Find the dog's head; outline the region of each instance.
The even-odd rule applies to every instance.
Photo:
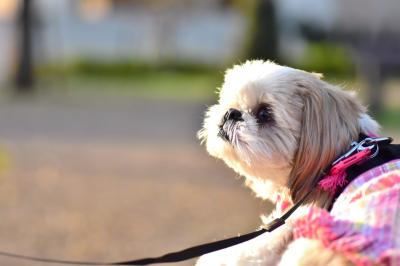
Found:
[[[321,80],[319,75],[263,61],[249,61],[243,64],[235,66],[226,72],[224,83],[220,91],[218,104],[211,106],[207,112],[203,127],[198,134],[200,138],[206,145],[208,151],[211,155],[224,160],[226,164],[245,177],[248,184],[260,195],[267,193],[259,184],[267,182],[289,188],[294,202],[315,186],[321,173],[333,160],[347,149],[352,140],[358,140],[358,133],[377,134],[378,124],[368,116],[365,109],[351,94]]]

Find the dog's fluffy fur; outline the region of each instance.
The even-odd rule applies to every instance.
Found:
[[[315,191],[307,202],[323,208],[330,204],[332,199],[328,194],[314,188],[322,172],[334,159],[347,150],[351,142],[358,139],[360,133],[377,135],[379,128],[378,124],[366,113],[366,109],[356,99],[353,94],[321,80],[321,75],[257,60],[244,63],[227,70],[218,103],[210,107],[206,115],[204,126],[199,132],[199,137],[205,144],[210,155],[221,159],[230,167],[245,178],[245,182],[259,196],[265,199],[271,199],[275,192],[286,193],[295,203],[310,190]],[[234,247],[204,256],[198,261],[199,265],[346,265],[350,263],[342,256],[326,249],[317,241],[304,239],[292,241],[290,221],[275,231]],[[241,119],[222,127],[222,121],[231,107],[241,112]],[[260,122],[259,112],[262,108],[269,117]],[[301,215],[302,211],[298,210],[294,215]],[[227,137],[221,137],[221,129]]]

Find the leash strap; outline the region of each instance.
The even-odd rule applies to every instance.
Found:
[[[118,262],[111,265],[145,265],[157,263],[166,263],[177,262],[198,257],[205,254],[209,253],[229,247],[252,239],[266,232],[267,232],[266,228],[260,230],[243,235],[209,243],[196,246],[185,249],[177,252],[169,253],[165,255],[159,257],[151,258],[146,258],[142,259],[123,262]]]
[[[23,255],[0,251],[0,256],[31,261],[46,263],[64,264],[73,265],[145,265],[157,263],[166,263],[177,262],[186,260],[200,256],[208,253],[226,248],[252,239],[268,231],[267,229],[262,229],[257,231],[253,232],[240,236],[204,244],[188,248],[177,252],[169,253],[159,257],[150,258],[146,258],[135,260],[116,262],[100,262],[78,261],[74,261],[54,259],[43,258]]]
[[[250,240],[267,232],[271,232],[284,224],[287,218],[301,205],[311,193],[310,191],[279,218],[275,219],[263,228],[257,231],[240,236],[200,245],[196,246],[177,252],[170,253],[159,257],[153,258],[148,258],[137,260],[116,263],[111,265],[145,265],[157,263],[162,263],[177,262],[198,257],[202,255],[227,248]]]
[[[286,219],[302,204],[311,193],[311,190],[298,202],[291,207],[285,214],[269,223],[265,228],[243,235],[229,238],[213,242],[195,246],[176,252],[169,253],[159,257],[147,258],[127,261],[115,262],[102,262],[78,261],[74,261],[54,259],[43,258],[12,253],[0,251],[0,256],[24,260],[48,263],[75,265],[145,265],[157,263],[165,263],[178,262],[198,257],[202,255],[227,248],[250,240],[267,232],[271,232],[285,223]]]
[[[247,241],[267,232],[267,229],[262,229],[257,231],[253,232],[240,236],[204,244],[188,248],[177,252],[169,253],[159,257],[150,258],[146,258],[135,260],[116,262],[112,262],[108,263],[104,262],[74,261],[42,258],[30,256],[21,255],[12,253],[4,252],[0,252],[1,256],[9,257],[13,258],[39,262],[50,263],[64,264],[75,265],[145,265],[157,263],[166,263],[177,262],[193,258],[218,250],[222,249]]]

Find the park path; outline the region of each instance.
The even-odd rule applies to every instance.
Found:
[[[99,260],[108,261],[154,255],[200,243],[253,230],[259,225],[259,213],[268,211],[269,205],[253,198],[250,191],[242,185],[242,180],[220,162],[208,156],[194,135],[200,127],[206,103],[174,101],[121,99],[117,98],[86,99],[40,97],[23,99],[0,99],[0,147],[7,155],[0,173],[0,250],[40,256],[79,260]],[[0,257],[0,265],[43,265],[39,263],[27,263]],[[192,265],[192,260],[179,265]]]

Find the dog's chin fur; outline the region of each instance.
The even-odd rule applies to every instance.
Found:
[[[351,93],[321,80],[321,75],[278,65],[272,62],[255,60],[247,62],[227,70],[222,88],[220,90],[218,103],[210,107],[206,114],[203,128],[199,131],[198,135],[211,155],[220,159],[246,179],[245,183],[260,197],[272,200],[275,191],[286,192],[295,203],[310,190],[314,191],[309,198],[308,203],[314,203],[318,206],[325,207],[330,204],[332,198],[315,187],[324,169],[341,154],[347,150],[351,142],[358,139],[359,134],[377,135],[380,127],[366,112],[366,108],[361,105]],[[254,240],[245,245],[242,251],[238,251],[240,247],[232,249],[238,258],[230,262],[223,260],[231,256],[223,253],[204,257],[199,262],[209,261],[206,257],[216,260],[206,265],[262,265],[275,265],[281,260],[280,265],[312,265],[307,263],[311,261],[317,265],[332,265],[334,264],[322,264],[326,261],[337,262],[337,265],[347,265],[347,261],[313,242],[287,245],[290,241],[290,236],[280,236],[277,232],[268,236],[268,241]],[[229,141],[219,136],[222,119],[231,107],[241,112],[242,119],[230,125],[227,134]],[[258,123],[257,110],[262,105],[269,105],[271,118],[267,123]],[[290,232],[290,225],[285,225],[277,231],[285,230]],[[282,257],[283,246],[288,247]],[[312,249],[314,255],[305,254]],[[295,257],[298,263],[292,262]],[[325,254],[321,258],[318,254]]]

